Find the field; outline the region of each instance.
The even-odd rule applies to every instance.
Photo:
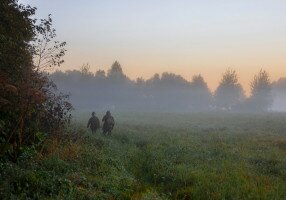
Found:
[[[117,123],[112,136],[108,137],[103,136],[99,133],[93,135],[85,128],[90,113],[77,113],[71,126],[67,131],[66,138],[62,143],[54,139],[49,139],[42,148],[40,153],[35,154],[30,150],[23,154],[18,164],[5,162],[0,165],[0,195],[5,199],[148,199],[273,199],[286,199],[286,114],[273,113],[263,114],[237,114],[215,113],[180,114],[170,113],[113,113]]]

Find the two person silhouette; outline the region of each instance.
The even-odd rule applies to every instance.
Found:
[[[115,124],[114,118],[113,117],[110,112],[111,111],[107,111],[105,115],[102,119],[103,124],[102,129],[104,135],[108,134],[111,135],[111,131],[112,131]],[[100,127],[100,122],[98,118],[97,116],[96,118],[95,112],[92,112],[92,116],[89,120],[87,126],[88,129],[89,127],[94,135]]]

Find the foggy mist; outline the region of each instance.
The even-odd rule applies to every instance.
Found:
[[[280,78],[278,81],[273,84],[273,91],[274,101],[272,106],[272,110],[277,111],[281,111],[285,112],[286,110],[286,78]]]
[[[59,91],[70,95],[70,99],[76,110],[93,110],[102,111],[106,110],[129,111],[145,111],[188,112],[204,112],[218,110],[224,110],[236,112],[250,112],[273,111],[286,111],[286,105],[285,101],[286,95],[286,78],[282,78],[276,82],[270,83],[267,75],[262,73],[260,78],[265,79],[265,83],[258,80],[257,85],[252,87],[252,93],[250,97],[246,97],[244,91],[237,78],[236,72],[231,70],[227,70],[222,79],[217,89],[213,92],[208,88],[207,81],[200,75],[194,75],[191,81],[185,80],[182,76],[171,73],[156,74],[151,78],[146,80],[139,78],[134,81],[125,75],[120,64],[116,61],[107,72],[99,69],[95,74],[89,71],[89,65],[85,65],[79,70],[70,70],[65,72],[57,71],[50,75],[51,79],[57,84]],[[269,86],[266,85],[268,80]]]

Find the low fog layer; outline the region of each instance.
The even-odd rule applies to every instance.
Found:
[[[79,70],[67,71],[65,72],[57,71],[50,75],[51,79],[56,83],[60,92],[66,93],[70,94],[70,99],[76,109],[81,110],[94,110],[101,111],[105,110],[152,111],[183,111],[181,112],[196,111],[227,110],[239,112],[282,111],[286,111],[286,78],[282,78],[276,82],[271,84],[268,73],[262,70],[255,75],[251,84],[251,96],[247,98],[241,85],[238,81],[237,74],[234,70],[229,69],[224,73],[217,89],[212,93],[208,87],[206,82],[201,75],[195,75],[190,82],[186,80],[181,76],[171,73],[156,74],[151,78],[147,80],[139,78],[135,81],[132,80],[125,75],[119,63],[115,62],[107,73],[102,70],[98,70],[95,74],[90,72],[88,64],[84,66]]]
[[[275,111],[286,111],[286,78],[280,78],[278,81],[273,84],[273,97],[274,103],[273,101],[272,109]]]

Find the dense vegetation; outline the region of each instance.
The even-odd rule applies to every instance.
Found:
[[[135,82],[125,75],[121,66],[118,62],[115,62],[107,73],[102,70],[98,70],[95,74],[91,72],[88,65],[84,65],[81,70],[69,70],[65,72],[57,71],[49,76],[59,87],[63,91],[71,94],[71,101],[76,108],[83,110],[88,110],[92,109],[101,110],[109,109],[122,110],[144,111],[148,110],[153,111],[199,111],[222,110],[245,112],[264,112],[272,109],[273,99],[277,110],[284,102],[277,103],[276,99],[280,99],[282,94],[286,94],[285,88],[285,82],[281,81],[284,89],[277,92],[277,83],[271,83],[269,75],[266,71],[262,70],[256,74],[250,84],[251,88],[251,95],[247,97],[244,90],[239,81],[237,72],[231,69],[227,69],[223,75],[217,89],[212,93],[204,79],[201,75],[194,75],[191,81],[185,80],[182,76],[166,72],[161,75],[156,74],[151,78],[147,80],[139,77]]]
[[[16,0],[3,0],[0,4],[0,105],[0,158],[11,160],[16,162],[19,156],[26,151],[36,151],[38,147],[46,137],[59,134],[69,120],[69,112],[72,108],[71,104],[67,101],[68,96],[57,93],[55,84],[41,71],[41,67],[51,67],[62,64],[63,60],[61,59],[65,52],[64,48],[65,44],[54,40],[55,36],[55,31],[52,26],[52,22],[51,18],[40,20],[33,19],[36,9],[29,6],[19,5]],[[33,60],[38,60],[36,65]]]
[[[5,198],[32,199],[156,199],[286,199],[285,151],[286,147],[286,114],[262,114],[256,115],[211,113],[207,114],[172,114],[116,113],[117,125],[111,137],[104,137],[99,134],[91,135],[85,128],[90,113],[78,115],[65,140],[60,142],[52,140],[46,141],[42,151],[30,159],[23,158],[17,165],[12,163],[1,163],[0,195]]]

